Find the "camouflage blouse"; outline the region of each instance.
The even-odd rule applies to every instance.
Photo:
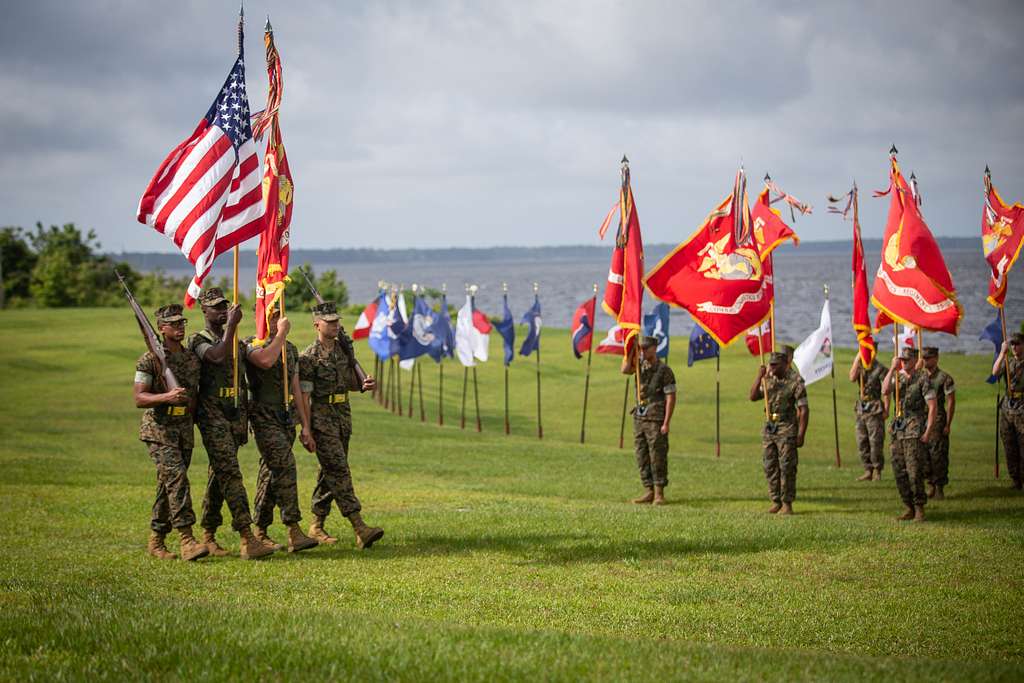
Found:
[[[897,373],[895,381],[889,391],[895,396],[895,388],[898,383],[899,391],[899,402],[901,409],[899,415],[902,419],[902,430],[898,420],[894,420],[890,428],[891,432],[898,438],[918,438],[923,435],[927,426],[928,407],[927,402],[936,398],[927,370],[921,369],[909,375],[901,371]]]
[[[769,371],[765,376],[765,386],[768,398],[768,408],[770,421],[777,425],[777,434],[781,436],[795,436],[798,421],[797,409],[809,405],[804,380],[797,374],[790,374],[780,379]]]
[[[870,368],[866,370],[860,365],[860,373],[863,378],[863,399],[859,398],[856,404],[856,415],[879,415],[883,414],[882,397],[882,385],[889,368],[874,360]]]
[[[660,361],[651,364],[641,362],[640,375],[640,387],[645,407],[642,411],[636,407],[632,410],[636,420],[663,422],[666,414],[666,399],[667,395],[676,393],[677,389],[674,374],[668,365]]]
[[[193,426],[194,416],[192,412],[196,404],[200,372],[200,364],[196,355],[186,348],[178,352],[171,352],[165,345],[164,350],[168,366],[180,385],[189,391],[190,403],[182,406],[163,405],[146,409],[141,419],[139,437],[141,441],[179,446],[184,449],[190,449],[194,446]],[[149,392],[162,393],[167,391],[159,361],[148,351],[137,360],[134,383],[143,385]]]

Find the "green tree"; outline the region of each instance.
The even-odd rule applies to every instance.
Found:
[[[0,228],[0,265],[3,277],[2,283],[6,305],[17,304],[27,301],[31,295],[30,289],[31,275],[37,260],[36,254],[32,251],[22,228],[11,226]]]
[[[347,286],[343,280],[339,279],[335,270],[331,269],[324,271],[318,277],[310,264],[305,263],[292,271],[285,291],[286,303],[286,311],[290,310],[295,311],[300,309],[308,312],[315,303],[315,299],[308,286],[302,272],[307,273],[324,300],[334,301],[340,310],[347,307],[349,298]]]
[[[114,305],[118,300],[119,286],[113,273],[114,263],[109,257],[95,255],[101,246],[92,230],[84,234],[73,223],[45,228],[37,222],[36,231],[28,236],[32,249],[36,255],[36,261],[32,270],[29,290],[37,305],[49,307]]]

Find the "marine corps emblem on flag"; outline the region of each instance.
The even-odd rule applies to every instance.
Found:
[[[703,258],[697,270],[706,278],[732,280],[760,280],[762,273],[760,258],[757,252],[753,248],[739,247],[735,249],[730,253],[726,251],[731,235],[726,235],[717,241],[710,241],[697,254]]]

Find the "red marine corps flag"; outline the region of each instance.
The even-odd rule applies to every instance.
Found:
[[[845,195],[847,202],[843,209],[834,206],[829,208],[830,213],[839,213],[845,218],[849,217],[852,211],[853,230],[852,277],[853,303],[852,325],[858,340],[860,360],[864,368],[869,368],[876,354],[876,345],[871,333],[869,306],[869,296],[865,261],[859,220],[858,201],[858,189],[855,183],[850,192]],[[841,202],[843,198],[829,197],[830,202],[834,204]]]
[[[254,128],[255,135],[259,137],[269,129],[270,133],[266,150],[263,183],[263,198],[265,207],[266,229],[261,235],[257,256],[256,293],[256,343],[266,342],[268,335],[268,315],[283,296],[288,270],[290,233],[289,229],[293,199],[293,183],[279,125],[279,110],[283,92],[282,67],[274,41],[272,28],[268,19],[265,31],[266,59],[269,78],[267,106],[257,118]]]
[[[733,191],[707,217],[698,230],[654,267],[645,280],[648,289],[656,298],[689,311],[695,320],[722,346],[726,346],[749,329],[758,326],[769,316],[774,295],[770,254],[776,246],[787,239],[798,239],[775,210],[771,209],[768,196],[773,186],[766,187],[759,197],[753,213],[747,204],[745,172],[741,169],[737,172]]]
[[[919,209],[920,197],[914,180],[910,183],[903,177],[896,159],[896,148],[891,149],[891,182],[888,190],[874,193],[879,197],[891,193],[891,203],[884,236],[882,256],[873,289],[871,303],[879,310],[875,323],[875,331],[895,321],[922,329],[957,334],[963,311],[957,299],[955,287],[940,250]]]
[[[623,353],[628,354],[633,339],[641,330],[644,262],[642,241],[638,217],[631,189],[629,163],[625,155],[622,160],[622,182],[619,201],[620,221],[613,250],[607,284],[601,307],[614,319],[622,330]]]
[[[1008,273],[1019,256],[1024,239],[1024,207],[1020,204],[1006,205],[991,182],[991,174],[986,166],[984,179],[986,195],[982,224],[983,253],[991,268],[991,276],[987,300],[995,307],[1002,308],[1005,301]]]

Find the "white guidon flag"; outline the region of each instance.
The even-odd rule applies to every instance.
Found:
[[[829,303],[827,299],[822,310],[820,323],[819,327],[806,338],[797,348],[794,353],[794,362],[804,380],[805,384],[809,385],[829,375],[833,366],[832,336]]]
[[[467,295],[465,305],[458,311],[455,334],[455,348],[457,357],[464,366],[471,367],[476,365],[476,361],[486,362],[488,358],[489,336],[492,327],[486,316],[474,308],[471,295]]]

